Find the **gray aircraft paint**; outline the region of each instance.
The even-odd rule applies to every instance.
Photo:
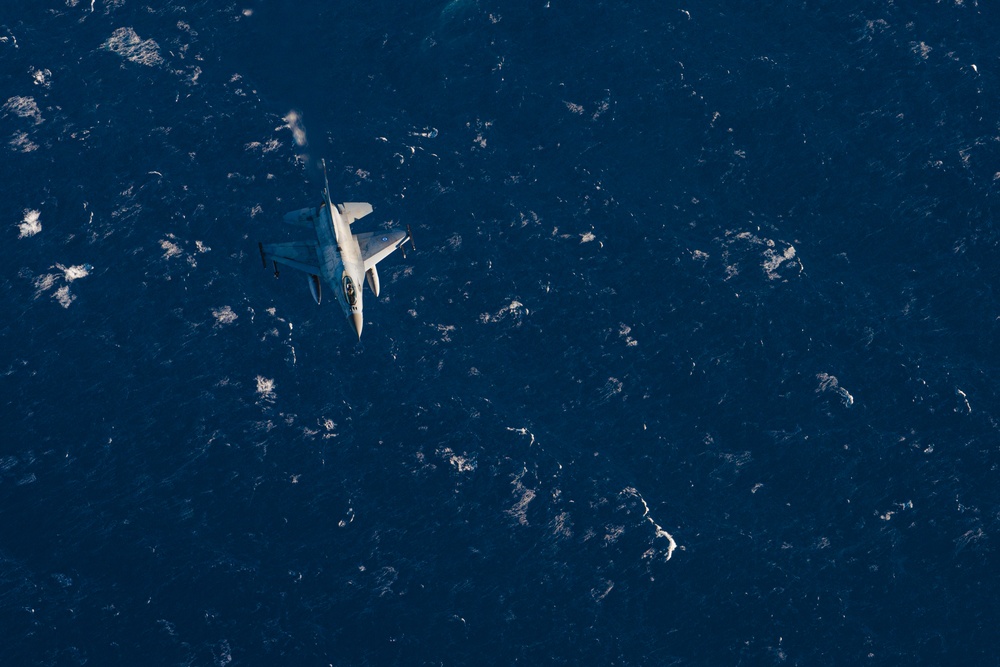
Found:
[[[412,239],[409,230],[389,230],[356,234],[351,231],[351,224],[374,210],[370,204],[363,202],[350,202],[338,205],[332,203],[324,161],[324,200],[318,209],[303,209],[289,213],[284,218],[285,222],[297,226],[314,228],[316,241],[267,244],[259,244],[264,265],[271,261],[278,276],[277,263],[317,276],[327,283],[360,339],[363,326],[363,285],[367,281],[375,296],[379,294],[379,282],[376,267],[377,263]],[[309,286],[314,298],[319,303],[319,291]]]

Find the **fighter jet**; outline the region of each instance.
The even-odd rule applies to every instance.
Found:
[[[307,208],[291,212],[284,216],[284,222],[315,231],[315,240],[288,243],[258,244],[264,268],[270,260],[273,266],[275,278],[279,276],[278,263],[300,270],[308,274],[309,290],[318,305],[322,299],[322,282],[327,282],[360,340],[363,326],[363,303],[361,282],[364,275],[374,296],[378,297],[380,290],[377,263],[408,242],[413,246],[409,225],[404,232],[397,229],[353,234],[350,225],[373,211],[370,203],[350,202],[336,205],[332,204],[325,162],[323,160],[324,183],[323,202],[316,208]]]

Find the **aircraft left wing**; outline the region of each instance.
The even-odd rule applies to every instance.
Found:
[[[315,221],[319,214],[319,209],[315,208],[305,208],[295,211],[289,212],[283,217],[283,221],[288,224],[304,227],[313,230]]]
[[[364,263],[364,269],[367,271],[411,239],[408,231],[398,230],[387,230],[385,231],[360,233],[354,235],[358,243]]]
[[[289,243],[260,244],[262,258],[265,262],[269,260],[280,263],[313,275],[320,275],[320,265],[316,242],[287,242]]]

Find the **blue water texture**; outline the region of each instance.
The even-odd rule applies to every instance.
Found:
[[[0,9],[0,313],[0,379],[4,438],[0,439],[0,665],[71,665],[997,665],[1000,424],[1000,120],[999,7],[983,0],[682,2],[218,0],[11,0]],[[417,250],[382,261],[380,298],[367,293],[362,341],[330,298],[317,307],[302,273],[262,269],[256,243],[306,240],[281,215],[320,202],[325,158],[334,200],[373,203],[357,232],[411,226]]]

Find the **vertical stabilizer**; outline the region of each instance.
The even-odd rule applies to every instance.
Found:
[[[321,162],[322,167],[324,176],[324,198],[328,207],[332,210],[333,209],[332,204],[329,185],[328,180],[325,159],[322,159]]]
[[[335,219],[340,217],[339,211],[332,203],[325,161],[324,158],[321,163],[323,169],[324,179],[324,202],[327,208],[328,216],[331,225],[333,229],[334,237],[337,241],[339,248],[340,242],[340,233],[339,226]]]

